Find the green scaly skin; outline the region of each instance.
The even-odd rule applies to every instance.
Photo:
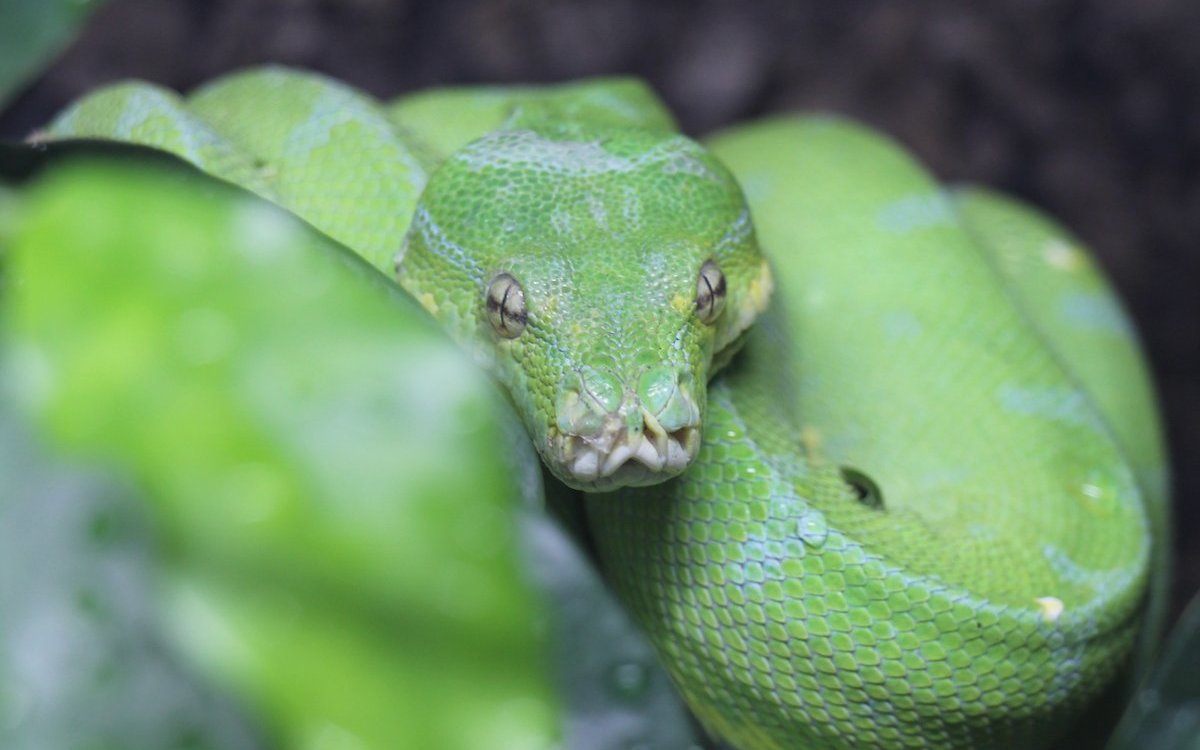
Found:
[[[1103,277],[1076,241],[1030,210],[984,191],[945,192],[896,146],[851,123],[792,117],[740,127],[702,146],[675,133],[669,113],[639,82],[613,79],[551,88],[439,90],[383,105],[321,76],[266,68],[221,79],[185,99],[140,82],[102,89],[62,114],[45,136],[117,138],[162,148],[278,202],[389,272],[395,256],[399,281],[506,384],[546,465],[569,485],[589,491],[586,510],[605,572],[652,639],[690,707],[712,733],[739,748],[1045,748],[1069,730],[1095,698],[1154,648],[1166,578],[1166,473],[1152,393],[1132,329]],[[499,274],[515,279],[525,303],[523,321],[505,337],[486,304]],[[714,261],[726,280],[725,307],[710,321],[696,303],[705,261]]]

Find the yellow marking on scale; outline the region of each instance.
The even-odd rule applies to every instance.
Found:
[[[439,311],[439,307],[431,293],[426,292],[419,295],[418,300],[423,307],[432,314],[437,315]]]
[[[817,459],[820,453],[823,437],[821,431],[815,426],[810,424],[803,426],[801,433],[801,442],[810,459]]]
[[[761,265],[758,276],[750,282],[747,296],[748,298],[747,312],[751,312],[750,320],[760,312],[765,310],[774,289],[774,283],[769,264],[764,260]]]

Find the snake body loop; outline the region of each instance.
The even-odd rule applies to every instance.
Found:
[[[662,103],[637,81],[611,80],[544,88],[450,89],[409,96],[387,106],[320,76],[271,68],[223,78],[184,98],[141,82],[110,86],[73,105],[48,130],[47,137],[106,137],[159,147],[281,204],[389,272],[396,262],[400,282],[504,382],[550,470],[587,494],[587,516],[605,574],[653,641],[688,704],[710,732],[741,750],[785,748],[1044,748],[1069,731],[1091,703],[1151,650],[1161,614],[1166,568],[1165,466],[1152,392],[1133,331],[1100,271],[1075,239],[1024,206],[982,190],[945,191],[892,142],[837,119],[791,117],[738,127],[701,145],[678,134]]]

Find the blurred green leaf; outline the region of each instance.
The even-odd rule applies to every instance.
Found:
[[[72,39],[77,29],[103,0],[0,0],[0,108]]]
[[[520,571],[514,513],[519,487],[503,451],[507,413],[490,385],[439,333],[412,302],[374,270],[278,209],[190,172],[103,164],[67,166],[45,178],[27,195],[5,274],[15,280],[4,301],[6,381],[57,452],[79,459],[102,459],[126,472],[145,492],[159,550],[164,620],[172,642],[195,666],[253,709],[280,744],[300,748],[538,748],[550,746],[557,732],[535,599]]]
[[[185,669],[160,645],[155,632],[150,539],[135,491],[97,470],[68,469],[49,460],[11,409],[0,409],[0,548],[0,732],[0,746],[7,750],[86,749],[139,750],[248,750],[263,746],[237,708]]]
[[[566,736],[570,750],[617,750],[667,748],[674,750],[699,750],[701,738],[650,645],[568,535],[546,513],[528,513],[525,519],[526,538],[535,578],[552,603],[548,615],[552,654],[559,688],[566,708]]]

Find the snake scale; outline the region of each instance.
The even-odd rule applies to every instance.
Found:
[[[91,94],[64,111],[41,137],[113,139],[157,147],[280,204],[395,277],[504,384],[548,470],[585,494],[587,523],[606,577],[652,640],[687,703],[708,731],[738,749],[1047,747],[1079,721],[1093,701],[1149,654],[1159,625],[1166,571],[1166,473],[1154,398],[1133,330],[1103,275],[1078,241],[1027,207],[982,189],[945,190],[896,145],[860,126],[833,117],[791,116],[740,126],[700,144],[680,134],[662,103],[638,80],[610,79],[546,87],[440,89],[384,104],[327,77],[267,67],[219,79],[184,97],[144,82],[119,83]]]

